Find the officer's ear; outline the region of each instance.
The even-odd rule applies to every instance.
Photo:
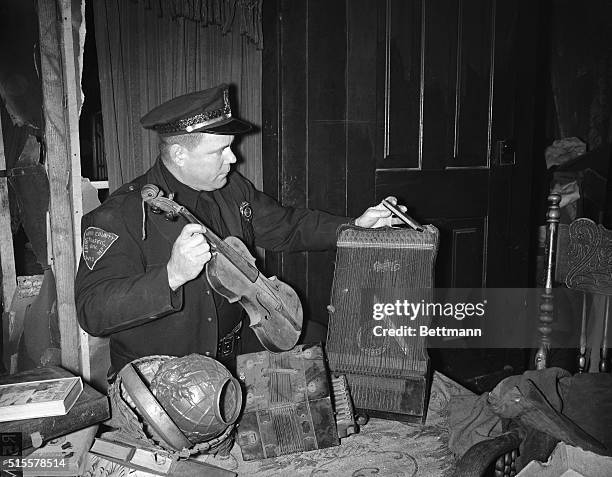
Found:
[[[184,163],[186,158],[186,148],[178,144],[174,143],[169,146],[169,155],[172,162],[181,167]]]

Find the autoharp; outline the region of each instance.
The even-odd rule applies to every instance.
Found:
[[[419,336],[420,327],[430,324],[426,314],[412,314],[410,304],[425,304],[433,299],[434,268],[439,242],[439,231],[431,225],[422,226],[420,230],[388,227],[369,229],[346,225],[338,231],[336,263],[332,288],[326,351],[331,373],[345,375],[356,412],[376,417],[389,418],[411,422],[425,422],[431,382],[430,364],[424,337]]]

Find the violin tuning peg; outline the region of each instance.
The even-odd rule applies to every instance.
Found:
[[[170,211],[170,212],[165,213],[165,216],[166,220],[173,221],[177,218],[176,214]]]
[[[151,206],[151,211],[156,214],[161,214],[162,212],[160,208],[153,206]]]

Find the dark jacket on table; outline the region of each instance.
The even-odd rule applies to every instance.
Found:
[[[172,292],[169,287],[166,267],[174,242],[187,222],[182,217],[175,221],[167,221],[163,215],[154,214],[141,198],[140,190],[144,184],[156,184],[167,194],[182,185],[175,180],[159,160],[143,175],[114,192],[101,206],[83,217],[84,252],[80,260],[75,289],[78,318],[83,329],[93,336],[110,336],[111,363],[115,372],[132,360],[143,356],[156,354],[182,356],[193,352],[215,357],[219,338],[234,327],[241,317],[240,304],[230,304],[210,287],[204,273]],[[326,250],[335,247],[337,227],[350,219],[307,209],[283,207],[270,197],[255,189],[252,184],[237,172],[232,172],[223,188],[212,192],[189,192],[193,203],[181,203],[180,192],[175,200],[185,206],[221,237],[232,235],[238,237],[252,250],[255,245],[272,251]],[[95,233],[102,237],[102,245],[94,245],[95,254],[88,252],[89,261],[85,261],[85,235],[92,244]],[[252,211],[251,217],[244,211],[249,205]],[[201,209],[206,217],[198,216]]]

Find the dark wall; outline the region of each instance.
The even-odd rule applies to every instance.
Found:
[[[544,159],[545,150],[556,140],[569,137],[577,137],[587,145],[587,154],[570,166],[568,171],[564,171],[564,180],[579,179],[590,169],[596,173],[586,173],[586,181],[581,184],[583,200],[578,202],[577,213],[612,227],[612,191],[606,192],[606,183],[611,159],[612,123],[612,3],[606,0],[596,0],[580,3],[569,0],[543,0],[539,30],[540,68],[536,110],[534,160],[534,204],[538,211],[532,227],[545,223],[546,199],[553,176],[553,169],[547,170]]]
[[[578,3],[570,0],[553,0],[548,2],[549,10],[549,57],[551,101],[549,105],[548,137],[552,139],[577,136],[587,143],[590,151],[612,142],[612,2],[605,0],[593,0]]]

